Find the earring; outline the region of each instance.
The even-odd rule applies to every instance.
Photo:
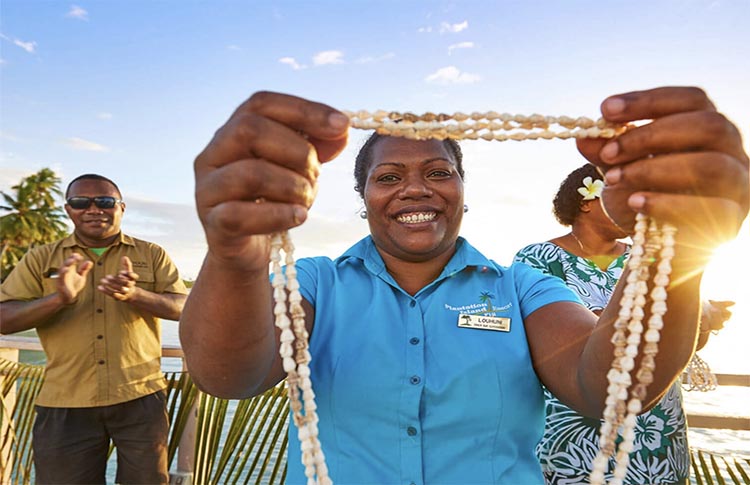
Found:
[[[466,213],[469,211],[469,208],[467,204],[464,204],[463,208],[463,212]]]
[[[363,219],[367,219],[367,211],[368,210],[364,209],[359,213],[360,218]]]

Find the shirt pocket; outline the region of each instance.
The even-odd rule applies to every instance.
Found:
[[[51,267],[45,271],[43,275],[42,282],[43,296],[47,296],[56,293],[57,291],[58,269],[55,267]]]
[[[153,272],[147,271],[138,270],[134,272],[136,272],[139,277],[136,281],[136,286],[148,291],[154,292],[155,286],[155,277]]]
[[[53,277],[45,276],[42,281],[43,295],[41,296],[47,296],[53,294],[57,292],[57,276]]]

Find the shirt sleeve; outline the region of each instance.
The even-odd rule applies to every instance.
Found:
[[[25,301],[37,299],[44,296],[43,279],[48,276],[43,274],[41,263],[35,258],[36,254],[33,250],[26,253],[15,267],[3,282],[0,288],[0,302],[11,301],[16,300]]]
[[[521,307],[522,318],[525,318],[538,309],[548,304],[563,301],[569,301],[584,305],[579,297],[559,278],[542,272],[523,263],[514,262],[511,266]]]
[[[154,245],[156,253],[154,255],[154,270],[155,284],[154,288],[156,293],[164,293],[187,294],[187,289],[181,277],[177,268],[165,250],[159,246]]]
[[[518,251],[513,260],[513,262],[518,262],[523,263],[531,267],[539,270],[546,274],[552,274],[549,265],[550,260],[548,256],[544,254],[544,244],[531,244]]]
[[[320,258],[302,258],[296,261],[297,279],[300,287],[299,290],[303,298],[315,308],[316,303],[316,296],[318,288],[319,272],[318,262]]]

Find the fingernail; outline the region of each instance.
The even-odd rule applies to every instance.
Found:
[[[604,176],[606,184],[611,186],[616,184],[620,181],[622,176],[622,172],[621,168],[617,167],[613,167],[609,171],[608,170]]]
[[[329,115],[328,121],[330,126],[338,130],[343,130],[349,127],[349,118],[343,114],[338,112],[334,112]]]
[[[646,197],[640,194],[632,194],[628,199],[628,204],[631,208],[635,210],[639,210],[645,207],[646,201]]]
[[[293,220],[296,227],[306,220],[307,214],[307,209],[300,206],[294,206],[293,211]]]
[[[601,158],[606,161],[610,161],[614,159],[617,155],[619,151],[619,146],[616,140],[608,143],[601,149],[600,154]]]
[[[625,111],[626,104],[625,100],[619,97],[612,97],[607,99],[603,103],[602,108],[603,114],[608,115],[617,115]]]

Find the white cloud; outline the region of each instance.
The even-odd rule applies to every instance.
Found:
[[[30,53],[34,53],[37,43],[33,41],[26,42],[16,38],[12,38],[0,33],[0,39],[8,41]]]
[[[420,33],[428,33],[432,32],[432,27],[428,27],[430,26],[426,27],[422,27],[418,28],[417,32]]]
[[[101,120],[109,120],[113,118],[113,116],[111,113],[105,112],[101,112],[97,114],[96,117]]]
[[[456,24],[450,24],[446,22],[442,22],[440,28],[439,33],[457,33],[462,31],[468,28],[468,21],[464,21]]]
[[[361,64],[374,63],[384,61],[395,57],[395,53],[391,52],[385,54],[378,57],[367,56],[357,59],[354,63]]]
[[[462,73],[459,69],[454,66],[447,66],[436,71],[425,78],[426,82],[438,84],[471,84],[480,81],[482,78],[478,75],[467,73]]]
[[[108,152],[109,148],[103,145],[76,137],[72,137],[64,140],[64,144],[71,148],[75,150],[85,151],[102,152]]]
[[[283,57],[278,60],[279,63],[286,64],[290,66],[293,70],[299,70],[304,69],[307,67],[304,65],[302,65],[297,62],[294,57]]]
[[[239,46],[234,44],[231,44],[226,47],[229,50],[236,51],[240,51],[242,50]]]
[[[0,139],[8,140],[9,141],[18,142],[22,141],[22,139],[12,134],[5,131],[0,130]]]
[[[29,53],[34,53],[37,45],[38,44],[34,41],[25,42],[18,39],[13,39],[13,43],[17,46],[23,49]]]
[[[469,41],[465,42],[462,42],[450,45],[448,48],[448,54],[451,55],[452,51],[458,49],[463,49],[472,48],[474,47],[474,43]]]
[[[0,58],[0,65],[6,64],[7,63],[4,59]]]
[[[65,16],[69,18],[73,18],[81,20],[88,21],[89,20],[87,11],[81,7],[76,5],[72,5],[70,9]]]
[[[317,66],[331,64],[339,64],[344,63],[343,56],[343,52],[336,50],[328,50],[319,52],[313,56],[313,64]]]

